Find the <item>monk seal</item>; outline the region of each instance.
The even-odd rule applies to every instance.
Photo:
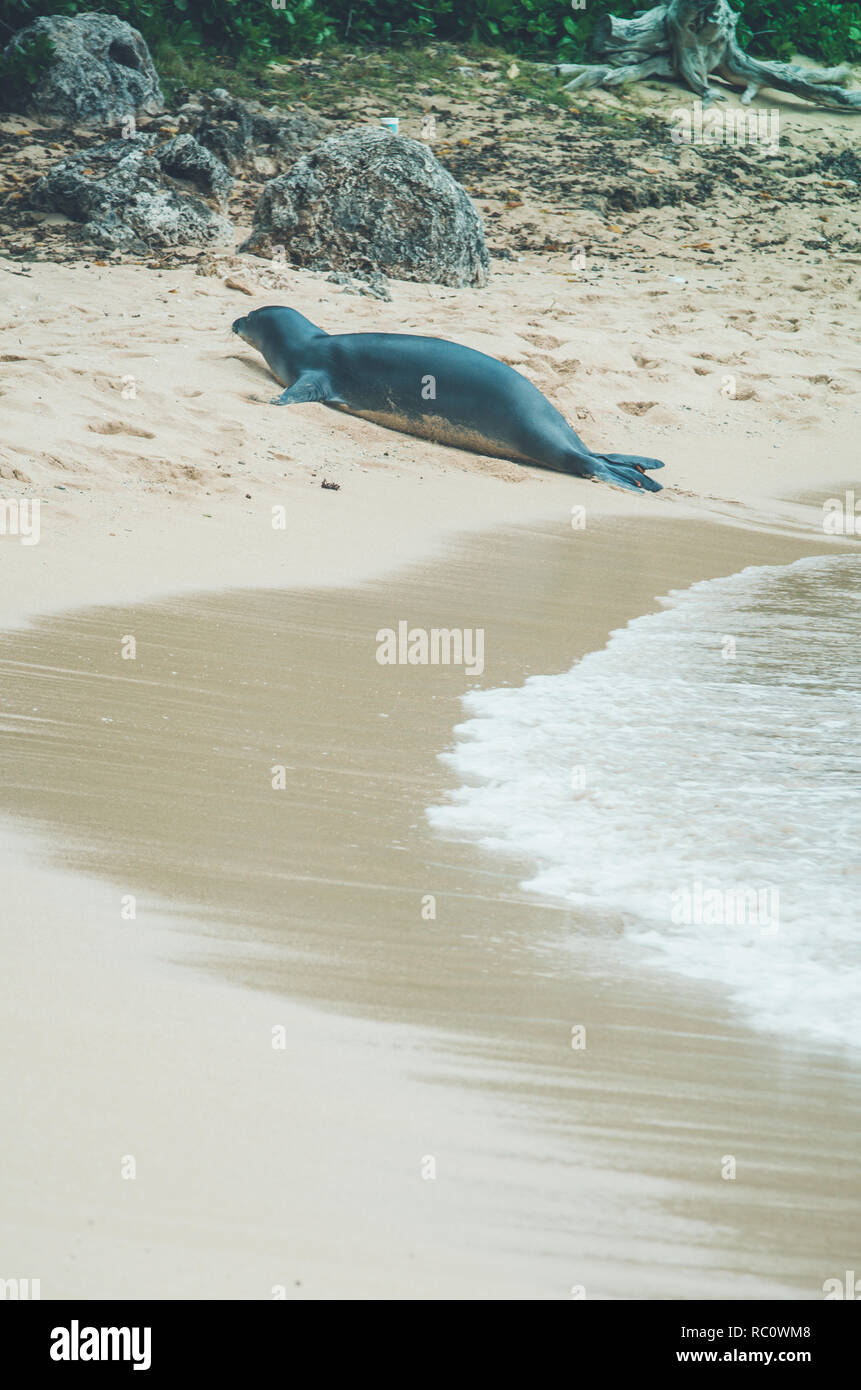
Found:
[[[328,334],[293,309],[283,306],[266,306],[234,321],[232,331],[261,353],[278,382],[287,389],[271,403],[319,402],[399,431],[427,438],[438,443],[632,488],[659,491],[662,487],[644,472],[664,466],[661,461],[643,456],[592,453],[553,405],[530,381],[508,365],[480,352],[443,339],[414,335],[383,333]]]

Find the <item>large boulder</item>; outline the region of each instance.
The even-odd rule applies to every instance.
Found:
[[[350,272],[376,270],[394,278],[459,286],[481,286],[487,282],[489,260],[481,220],[467,195],[424,143],[367,125],[327,139],[295,163],[289,171],[265,185],[256,209],[252,234],[240,249],[271,257],[282,246],[287,260],[302,267]]]
[[[223,204],[232,181],[225,167],[187,134],[160,145],[153,134],[139,134],[129,139],[119,139],[88,148],[58,163],[35,184],[30,197],[34,207],[61,213],[83,224],[83,238],[104,247],[135,250],[228,242],[234,237],[231,222],[177,182],[178,178]]]
[[[41,17],[14,35],[5,51],[8,55],[42,34],[50,40],[55,54],[54,61],[40,73],[33,86],[16,103],[16,108],[78,124],[112,124],[140,113],[154,115],[164,108],[164,100],[147,45],[138,31],[115,16],[98,13],[84,13],[74,17],[56,16]]]

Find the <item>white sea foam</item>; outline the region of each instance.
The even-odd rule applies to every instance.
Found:
[[[485,847],[534,859],[537,871],[523,886],[579,904],[597,929],[607,911],[624,920],[627,945],[637,959],[723,985],[754,1026],[861,1048],[861,558],[838,556],[803,560],[789,567],[753,567],[726,579],[704,582],[662,600],[664,610],[635,620],[564,675],[529,678],[523,687],[474,692],[464,699],[470,719],[457,728],[454,752],[443,755],[464,782],[446,805],[429,809],[431,824],[446,833],[478,838]]]

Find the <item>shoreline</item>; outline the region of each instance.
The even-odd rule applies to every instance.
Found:
[[[134,610],[140,653],[133,680],[105,660],[105,640],[130,626],[120,604],[37,621],[0,642],[4,686],[25,708],[36,690],[43,730],[63,717],[64,747],[51,747],[51,780],[42,777],[43,734],[25,735],[10,809],[19,833],[3,836],[7,905],[3,976],[10,984],[8,1057],[33,1058],[34,1082],[15,1065],[6,1078],[12,1132],[31,1136],[9,1167],[12,1208],[32,1223],[10,1231],[9,1254],[42,1281],[43,1297],[273,1297],[292,1297],[565,1298],[581,1283],[590,1297],[811,1298],[840,1265],[857,1075],[835,1056],[766,1039],[727,1014],[719,990],[614,973],[613,950],[578,955],[576,1001],[547,952],[576,926],[576,914],[519,890],[516,867],[430,833],[419,814],[449,781],[436,758],[456,719],[463,672],[436,669],[410,694],[402,671],[376,666],[373,633],[394,607],[420,622],[453,610],[479,613],[492,636],[483,684],[516,683],[531,672],[563,669],[667,590],[743,566],[797,557],[799,542],[706,524],[636,526],[611,515],[579,534],[534,526],[478,534],[448,546],[445,566],[423,563],[350,589],[200,594]],[[226,775],[210,744],[240,726],[253,766],[270,757],[279,719],[289,734],[291,773],[285,840],[241,768],[227,796],[211,797]],[[735,1132],[750,1162],[730,1202],[707,1157],[722,1116],[721,1154]],[[585,1075],[571,1077],[568,1033],[575,1006],[598,1039]],[[70,1120],[73,1145],[55,1127],[69,1093],[89,1122]],[[797,1132],[805,1118],[822,1133],[798,1169]],[[130,774],[117,785],[109,751],[120,734]],[[759,1260],[751,1260],[744,1232],[755,1211],[762,1230]],[[572,606],[571,571],[603,583]],[[810,1217],[782,1216],[789,1194],[803,1189]],[[140,920],[120,924],[118,898],[133,891]],[[418,909],[423,890],[437,895],[437,921],[423,924]],[[120,1159],[137,1153],[141,1182],[121,1181]],[[152,700],[170,719],[153,743]],[[400,694],[388,705],[380,681],[390,674]],[[272,1027],[286,1029],[284,1052],[271,1049]],[[428,1156],[439,1166],[434,1183],[421,1177]],[[84,834],[77,798],[87,789]],[[327,717],[324,691],[339,692]]]

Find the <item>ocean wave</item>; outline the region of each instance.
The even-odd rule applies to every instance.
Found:
[[[457,727],[454,751],[441,755],[463,782],[446,805],[429,808],[430,824],[445,834],[476,839],[487,849],[532,859],[536,869],[523,887],[577,904],[597,924],[608,912],[624,920],[626,943],[642,961],[725,986],[737,1007],[758,1027],[861,1048],[861,748],[861,558],[837,556],[803,560],[786,567],[755,567],[666,596],[662,611],[636,619],[564,675],[530,677],[522,687],[473,692],[464,698],[469,719]]]

